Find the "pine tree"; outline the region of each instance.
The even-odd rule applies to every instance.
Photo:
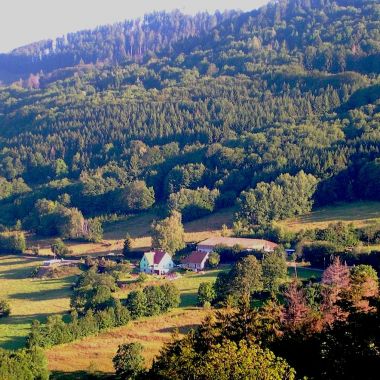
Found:
[[[128,257],[131,251],[133,242],[129,234],[127,234],[125,239],[124,241],[122,254],[124,255],[122,256]]]

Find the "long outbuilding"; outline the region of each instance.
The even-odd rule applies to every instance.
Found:
[[[197,244],[197,251],[204,252],[211,252],[218,246],[223,246],[231,248],[235,246],[238,246],[245,250],[251,251],[255,250],[267,252],[271,252],[275,250],[279,245],[268,240],[260,239],[241,238],[227,237],[212,237],[203,241],[202,241]]]

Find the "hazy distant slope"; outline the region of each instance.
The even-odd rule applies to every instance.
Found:
[[[0,80],[7,81],[17,78],[17,75],[25,77],[32,73],[36,74],[41,71],[48,72],[52,70],[76,65],[82,62],[87,63],[108,62],[113,64],[122,63],[127,61],[140,60],[147,55],[152,55],[166,48],[171,49],[173,44],[184,39],[200,35],[210,30],[224,20],[233,16],[237,13],[233,11],[222,13],[218,12],[212,15],[207,13],[200,13],[194,16],[185,15],[179,11],[168,12],[157,12],[145,15],[142,19],[129,20],[111,25],[100,26],[95,29],[71,33],[53,40],[41,41],[17,48],[8,54],[0,54]]]

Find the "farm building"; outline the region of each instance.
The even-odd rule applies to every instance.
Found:
[[[171,257],[168,253],[158,250],[156,251],[145,252],[140,262],[140,272],[148,273],[153,274],[159,274],[159,275],[167,273],[174,268],[174,264]]]
[[[267,252],[271,252],[275,250],[278,245],[275,243],[262,239],[237,238],[231,237],[212,237],[201,242],[197,244],[197,251],[204,252],[208,253],[213,251],[217,246],[225,246],[231,248],[235,246],[239,246],[245,250],[258,250]]]
[[[181,261],[181,267],[187,269],[193,270],[196,271],[203,270],[207,261],[209,256],[208,252],[195,251],[186,257]]]

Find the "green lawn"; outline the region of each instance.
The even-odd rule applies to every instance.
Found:
[[[322,275],[323,271],[318,269],[311,268],[305,267],[297,267],[297,278],[301,279],[302,280],[306,280],[311,278],[320,279]],[[294,266],[290,266],[289,268],[288,266],[288,275],[291,277],[296,277],[295,270]]]
[[[0,256],[0,299],[8,299],[11,305],[11,317],[0,319],[0,348],[15,349],[24,346],[26,338],[29,332],[30,325],[33,319],[45,320],[48,315],[59,314],[67,312],[69,308],[69,299],[71,292],[70,288],[76,276],[70,276],[59,279],[34,279],[29,276],[35,267],[40,265],[43,260],[17,256]]]
[[[215,282],[217,276],[220,272],[228,270],[230,266],[226,266],[220,269],[210,270],[203,273],[199,273],[189,272],[185,273],[180,279],[173,281],[179,290],[181,295],[181,302],[180,307],[193,307],[197,305],[197,294],[200,283],[205,282]]]

